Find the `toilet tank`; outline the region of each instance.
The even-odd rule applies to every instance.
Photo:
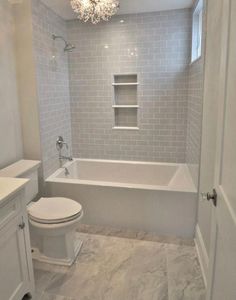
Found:
[[[5,168],[0,170],[0,177],[5,177],[24,178],[29,179],[29,181],[25,187],[25,197],[26,205],[30,203],[37,196],[38,192],[38,170],[41,163],[40,161],[26,160],[21,160]]]

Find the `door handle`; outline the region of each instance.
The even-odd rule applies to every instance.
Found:
[[[206,200],[208,201],[212,201],[214,206],[216,207],[217,205],[217,193],[215,189],[214,188],[212,193],[207,192],[209,193],[201,193],[202,199],[206,201]]]

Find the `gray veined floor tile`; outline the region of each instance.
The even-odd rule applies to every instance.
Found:
[[[35,282],[36,292],[44,292],[48,284],[52,278],[54,274],[54,273],[50,271],[46,271],[41,269],[38,269],[34,268],[34,274]]]
[[[168,280],[168,284],[169,300],[205,300],[205,289],[203,279],[201,273],[200,266],[197,257],[196,251],[194,247],[185,246],[167,245],[167,264]]]
[[[141,231],[124,229],[120,229],[112,227],[93,225],[79,224],[79,227],[77,231],[91,234],[95,234],[108,236],[112,236],[116,237],[133,239],[151,241],[156,242],[173,244],[182,245],[194,246],[194,242],[193,239],[182,239],[175,237],[170,237],[157,235],[156,233]]]
[[[46,292],[50,294],[60,295],[80,300],[168,300],[168,289],[165,245],[157,243],[109,237],[90,235],[81,235],[84,240],[84,246],[75,266],[68,273],[59,273],[54,276],[47,287]]]
[[[44,293],[42,292],[37,292],[36,290],[33,300],[40,300],[44,299],[43,296]]]
[[[39,263],[34,263],[36,283],[37,296],[36,300],[129,300],[203,300],[205,291],[199,265],[194,247],[189,246],[165,244],[162,243],[106,236],[81,233],[80,235],[84,242],[82,250],[76,262],[71,268]]]
[[[32,300],[76,300],[71,298],[70,298],[59,295],[56,295],[45,293],[45,292],[40,294],[36,294],[36,297]]]

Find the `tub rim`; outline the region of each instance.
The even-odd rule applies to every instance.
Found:
[[[63,167],[57,169],[54,173],[47,177],[45,181],[47,183],[63,183],[70,184],[89,185],[105,187],[112,187],[132,189],[150,190],[169,191],[178,192],[197,193],[197,190],[193,182],[192,177],[188,168],[187,164],[181,163],[157,162],[134,161],[118,160],[93,159],[77,158],[73,158],[73,161],[68,162],[63,165]],[[116,182],[112,181],[112,182],[93,180],[72,179],[62,178],[57,178],[63,171],[64,167],[68,167],[75,163],[80,161],[97,162],[102,162],[102,163],[106,162],[118,164],[132,164],[147,165],[176,166],[177,168],[173,176],[168,185],[164,186],[165,185],[154,185],[140,184],[128,183]],[[180,174],[177,174],[181,171],[188,175],[190,183],[189,187],[185,187],[171,186],[174,180]]]

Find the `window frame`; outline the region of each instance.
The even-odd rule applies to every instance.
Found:
[[[203,0],[198,0],[196,5],[193,11],[192,16],[192,44],[191,59],[191,63],[201,58],[202,52],[202,43],[203,23]]]

